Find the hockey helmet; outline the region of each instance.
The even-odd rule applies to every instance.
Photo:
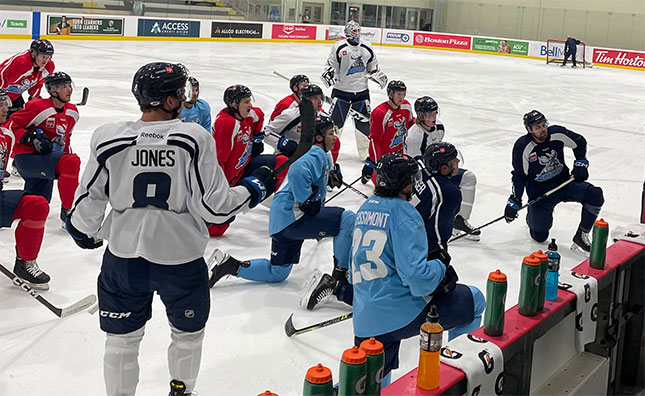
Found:
[[[544,115],[540,112],[536,110],[531,110],[530,112],[526,113],[523,117],[523,119],[524,125],[528,132],[532,132],[531,131],[532,126],[542,122],[547,122],[547,121]]]
[[[44,83],[45,87],[48,92],[53,90],[55,91],[59,85],[68,83],[72,84],[72,79],[67,73],[58,71],[48,75],[45,79]]]
[[[315,84],[311,84],[306,87],[303,88],[300,93],[301,98],[308,99],[318,95],[323,96],[324,96],[322,89],[317,85]]]
[[[43,54],[53,56],[54,52],[54,48],[50,41],[46,39],[33,40],[30,46],[30,50],[34,55]]]
[[[224,102],[227,107],[231,108],[235,105],[239,105],[242,99],[252,97],[252,93],[250,89],[243,85],[234,85],[229,87],[225,90],[223,98]]]
[[[6,89],[2,88],[0,88],[0,103],[5,103],[7,107],[11,107],[12,106],[12,102],[7,93]]]
[[[349,20],[345,26],[344,31],[345,36],[347,39],[351,39],[355,41],[359,41],[360,37],[361,27],[356,21],[352,20]]]
[[[404,187],[410,184],[414,184],[420,177],[420,173],[419,166],[415,160],[410,156],[398,153],[389,153],[382,156],[377,163],[375,171],[376,175],[376,190],[377,195],[386,196],[394,196],[400,192]]]
[[[193,87],[199,87],[199,82],[195,77],[190,76],[188,79],[189,84]]]
[[[423,159],[426,169],[433,174],[440,174],[441,166],[443,165],[447,165],[453,160],[458,157],[458,151],[453,144],[446,142],[431,143],[428,147],[423,155]]]
[[[336,128],[335,125],[330,117],[326,115],[318,115],[315,119],[315,131],[317,135],[324,136],[327,131],[331,128],[337,129]],[[335,131],[336,134],[336,129]]]
[[[165,99],[169,96],[176,97],[181,100],[189,100],[186,96],[191,94],[186,90],[188,74],[188,70],[180,63],[155,62],[144,65],[138,70],[134,76],[131,90],[141,107],[146,108],[162,106]]]
[[[399,80],[390,80],[387,85],[387,89],[386,90],[388,98],[389,98],[394,95],[395,92],[402,91],[407,91],[407,88],[403,81]]]
[[[428,96],[424,96],[417,99],[414,104],[414,108],[418,118],[419,114],[431,113],[438,110],[438,105],[435,100]]]
[[[306,75],[300,74],[298,74],[293,76],[290,80],[289,84],[292,91],[292,92],[296,93],[297,91],[297,87],[298,87],[300,83],[305,82],[309,83],[309,79]],[[294,90],[294,86],[296,87]]]

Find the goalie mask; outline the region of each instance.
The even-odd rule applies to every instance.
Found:
[[[346,38],[354,41],[358,43],[360,39],[361,28],[359,24],[351,19],[346,25],[344,29],[344,33]]]

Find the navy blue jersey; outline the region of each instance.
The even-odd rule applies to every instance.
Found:
[[[454,219],[459,211],[462,198],[460,189],[448,177],[439,175],[432,175],[424,167],[421,173],[423,178],[417,182],[414,187],[413,196],[410,202],[414,205],[424,221],[427,235],[429,252],[437,250],[441,248],[447,251],[447,243],[451,236],[454,224]]]
[[[513,193],[520,200],[525,188],[530,201],[561,184],[569,178],[569,168],[565,165],[564,154],[564,147],[572,148],[576,159],[585,159],[587,142],[584,137],[561,126],[555,125],[548,127],[548,137],[543,143],[537,143],[533,140],[532,135],[528,133],[517,140],[513,148],[512,161],[513,169],[512,173]]]

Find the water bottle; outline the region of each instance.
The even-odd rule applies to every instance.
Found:
[[[486,307],[484,315],[484,333],[491,336],[499,336],[503,335],[505,314],[505,301],[507,290],[507,276],[498,269],[496,271],[489,274],[486,289]]]
[[[609,232],[608,223],[601,219],[594,221],[592,241],[589,262],[590,267],[597,269],[604,269],[606,254],[606,246]]]
[[[560,254],[557,252],[558,248],[554,237],[551,242],[548,246],[547,254],[548,258],[548,268],[546,285],[545,296],[546,300],[555,301],[557,297],[559,276],[560,260]]]
[[[518,308],[519,313],[524,316],[534,316],[537,310],[541,267],[538,259],[531,256],[523,257],[523,261],[521,271],[521,278]]]
[[[344,351],[341,360],[339,375],[339,385],[338,396],[364,396],[367,376],[367,358],[365,352],[361,351],[358,347],[355,346]]]
[[[333,390],[332,375],[331,370],[319,363],[317,365],[308,369],[306,375],[303,388],[303,396],[331,396],[334,394]]]
[[[368,340],[363,341],[360,345],[359,349],[366,353],[367,359],[367,377],[365,393],[366,396],[379,396],[381,393],[381,389],[384,367],[384,348],[381,342],[372,337]]]
[[[538,250],[531,255],[538,259],[540,263],[540,283],[538,293],[538,300],[537,311],[542,311],[544,306],[545,296],[546,280],[548,269],[548,256],[540,250]]]
[[[417,386],[423,389],[430,390],[438,388],[439,384],[440,358],[440,353],[442,342],[443,332],[443,328],[439,323],[439,317],[436,306],[432,305],[428,313],[426,322],[421,326],[420,333],[420,352],[417,379]]]

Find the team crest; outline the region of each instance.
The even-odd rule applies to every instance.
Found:
[[[362,55],[352,56],[350,55],[351,60],[352,62],[350,66],[347,71],[346,75],[351,75],[357,73],[366,71],[366,67],[362,57]]]
[[[397,130],[389,146],[389,148],[393,148],[398,146],[404,142],[405,138],[407,135],[407,129],[405,124],[405,120],[401,120],[397,121],[394,121],[393,125]]]
[[[540,182],[548,181],[561,173],[565,166],[558,160],[557,153],[553,148],[550,152],[546,152],[543,156],[538,156],[538,163],[544,167],[541,172],[535,176],[535,181]]]

